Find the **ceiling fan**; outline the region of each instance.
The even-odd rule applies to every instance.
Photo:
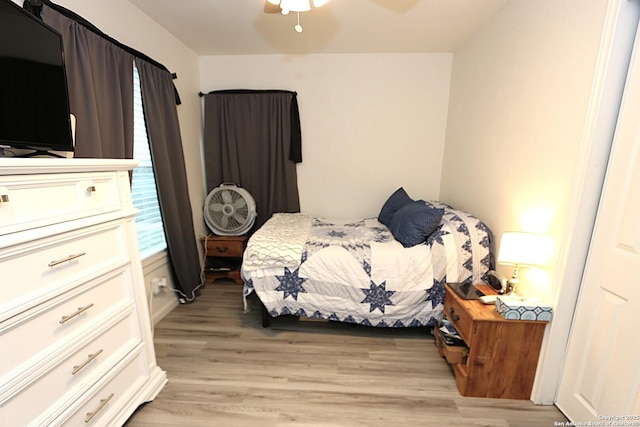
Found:
[[[316,8],[320,7],[329,2],[331,0],[312,0],[314,1],[306,0],[265,0],[264,9],[264,13],[280,13],[285,15],[291,12],[305,12],[311,10],[312,6]]]
[[[265,0],[264,11],[266,13],[279,13],[283,15],[287,15],[291,12],[296,12],[297,14],[298,21],[294,28],[296,32],[300,33],[304,30],[300,24],[300,12],[306,12],[311,10],[311,3],[313,3],[313,7],[317,8],[329,2],[331,0]]]

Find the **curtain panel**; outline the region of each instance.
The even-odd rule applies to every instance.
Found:
[[[250,233],[261,226],[276,212],[300,212],[297,182],[296,163],[302,160],[300,126],[296,93],[288,91],[271,91],[234,90],[230,91],[215,91],[204,95],[204,146],[207,192],[225,182],[232,182],[244,188],[251,193],[256,202],[257,219]]]
[[[182,144],[176,107],[180,103],[172,81],[172,76],[166,68],[142,54],[110,38],[80,16],[47,0],[36,6],[25,0],[24,7],[62,34],[64,47],[71,111],[76,117],[76,143],[74,157],[97,158],[133,158],[133,67],[135,61],[140,75],[144,112],[155,174],[161,213],[164,225],[170,263],[176,287],[182,292],[181,302],[192,302],[198,294],[197,288],[201,285],[199,258],[188,191]]]
[[[83,26],[45,4],[42,11],[43,21],[62,34],[65,53],[65,62],[69,94],[70,109],[76,118],[74,157],[85,158],[133,158],[133,56],[119,47],[90,31]]]
[[[197,289],[201,282],[198,250],[194,236],[194,226],[186,176],[186,171],[178,118],[174,100],[172,77],[167,71],[160,69],[140,59],[135,59],[140,78],[143,106],[154,168],[158,195],[165,231],[175,282],[182,290],[184,302],[193,300],[200,293]]]

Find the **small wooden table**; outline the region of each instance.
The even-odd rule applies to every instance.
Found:
[[[455,327],[467,346],[461,357],[452,363],[458,389],[463,396],[519,399],[530,399],[538,362],[540,349],[547,322],[539,321],[505,320],[495,309],[495,305],[486,305],[477,300],[464,300],[446,284],[445,289],[445,316]],[[489,285],[476,285],[484,294],[496,294]]]
[[[238,284],[243,285],[243,281],[241,277],[240,270],[243,254],[247,240],[247,236],[223,236],[209,235],[201,239],[205,249],[206,262],[205,263],[205,276],[207,281],[214,282],[215,280],[224,278],[236,281]]]

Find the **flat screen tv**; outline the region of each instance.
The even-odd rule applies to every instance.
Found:
[[[59,33],[10,0],[0,0],[0,146],[7,146],[17,149],[32,149],[38,153],[52,151],[74,151],[62,38]]]

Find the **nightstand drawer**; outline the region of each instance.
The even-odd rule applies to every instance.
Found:
[[[455,328],[466,343],[470,346],[472,345],[471,341],[472,333],[473,321],[468,312],[451,296],[450,292],[445,292],[445,301],[444,308],[447,319],[453,323]]]
[[[455,346],[446,344],[443,339],[441,334],[438,330],[434,328],[434,343],[438,349],[440,355],[446,359],[449,364],[455,364],[464,363],[464,360],[468,352],[468,348],[464,346]]]
[[[243,253],[244,249],[244,245],[242,241],[222,240],[218,239],[214,241],[207,241],[207,256],[234,257],[241,257]]]

